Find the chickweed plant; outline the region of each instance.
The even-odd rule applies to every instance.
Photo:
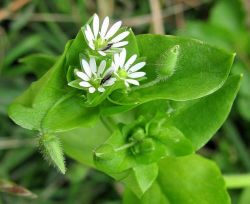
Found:
[[[124,184],[123,203],[128,204],[138,203],[153,204],[229,204],[230,200],[223,177],[215,163],[195,153],[206,144],[226,120],[240,86],[241,76],[229,74],[235,55],[200,41],[181,37],[156,35],[151,34],[135,35],[131,29],[123,26],[121,21],[111,24],[108,16],[101,20],[96,14],[81,28],[75,39],[71,40],[66,44],[64,52],[54,63],[41,63],[48,71],[11,104],[9,108],[9,116],[17,124],[27,129],[38,131],[39,149],[48,162],[54,165],[64,175],[66,171],[64,154],[90,167],[101,171]]]

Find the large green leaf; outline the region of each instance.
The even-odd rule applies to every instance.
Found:
[[[28,129],[41,130],[41,126],[42,120],[46,114],[50,107],[54,105],[55,101],[59,100],[66,92],[63,89],[65,84],[59,82],[64,80],[60,77],[65,71],[63,67],[65,63],[65,54],[71,44],[68,44],[65,49],[64,53],[58,60],[54,66],[41,78],[36,82],[35,82],[20,96],[13,102],[9,108],[9,115],[11,119],[19,125],[23,127]]]
[[[86,165],[93,167],[95,167],[94,163],[93,162],[93,151],[109,137],[110,133],[104,125],[99,120],[93,127],[85,128],[78,128],[70,131],[59,133],[60,138],[65,154],[79,162]]]
[[[199,98],[215,91],[223,85],[227,78],[234,58],[234,55],[200,41],[178,37],[170,36],[151,35],[141,35],[137,36],[137,40],[141,57],[146,57],[147,64],[143,70],[146,71],[148,79],[140,87],[132,88],[131,92],[125,93],[117,91],[112,94],[110,98],[113,102],[120,104],[137,104],[146,102],[151,100],[162,99],[168,99],[181,101]],[[178,48],[178,56],[173,68],[173,72],[169,77],[169,74],[164,75],[162,69],[169,69],[169,65],[168,60],[172,61],[171,54],[168,54],[177,46]]]
[[[165,158],[159,162],[159,171],[158,176],[156,182],[143,196],[141,200],[137,199],[131,192],[127,191],[124,196],[124,204],[136,203],[141,204],[156,204],[160,203],[181,204],[229,204],[230,200],[229,196],[226,190],[225,183],[221,174],[217,166],[213,162],[196,155],[187,156],[176,158]]]
[[[228,115],[230,111],[240,85],[241,76],[231,76],[221,89],[210,95],[206,97],[189,102],[178,102],[172,104],[175,106],[177,105],[181,108],[177,109],[170,114],[170,119],[177,128],[182,131],[185,136],[191,140],[195,148],[198,149],[204,145],[214,134],[221,126],[224,122]]]
[[[88,109],[83,106],[84,100],[75,93],[73,88],[69,87],[66,78],[66,74],[68,66],[66,62],[66,54],[72,43],[68,43],[63,54],[57,61],[53,67],[41,78],[36,82],[34,82],[28,90],[27,90],[12,103],[9,109],[9,116],[19,125],[28,129],[38,130],[44,132],[59,131],[63,131],[91,123],[96,117],[99,111],[92,109]]]

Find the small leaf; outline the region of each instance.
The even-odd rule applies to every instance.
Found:
[[[154,164],[136,166],[129,171],[130,172],[128,176],[122,180],[120,181],[122,182],[128,187],[140,198],[151,186],[157,177],[158,173],[158,166],[155,162]]]
[[[188,155],[190,156],[178,157],[169,157],[162,160],[158,163],[159,167],[158,177],[155,182],[147,192],[139,199],[130,191],[126,189],[123,199],[123,204],[137,203],[138,204],[156,204],[160,203],[169,204],[212,204],[230,204],[230,198],[226,190],[225,183],[221,174],[217,166],[213,162],[203,158],[197,155]]]
[[[182,104],[181,108],[174,111],[170,114],[170,118],[174,126],[175,126],[180,130],[191,140],[195,149],[199,149],[213,136],[215,132],[219,129],[226,119],[230,111],[235,98],[240,86],[241,76],[231,76],[221,89],[210,95],[206,97],[192,101],[191,103],[181,102],[173,102],[173,104]]]
[[[138,87],[132,88],[131,92],[125,93],[118,91],[114,92],[110,97],[113,103],[128,105],[145,103],[145,102],[158,99],[166,99],[182,101],[185,100],[189,100],[199,98],[207,95],[217,90],[223,85],[227,78],[235,55],[211,46],[200,41],[170,36],[148,35],[138,35],[137,40],[141,56],[146,58],[146,65],[143,69],[147,74],[147,78],[152,81],[146,81],[143,85],[143,83]],[[161,55],[167,50],[179,45],[179,53],[174,74],[170,77],[167,80],[155,83],[153,79],[157,79],[157,73],[158,65]]]

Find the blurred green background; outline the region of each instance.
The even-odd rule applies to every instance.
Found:
[[[219,166],[223,174],[237,174],[250,172],[250,67],[250,0],[244,0],[99,0],[0,0],[0,204],[25,203],[49,203],[110,204],[116,204],[121,203],[122,185],[101,173],[87,168],[66,157],[68,170],[66,176],[62,175],[45,161],[37,149],[36,143],[37,133],[23,129],[12,122],[7,116],[7,108],[11,101],[46,71],[42,67],[38,69],[39,65],[27,66],[26,63],[32,64],[27,56],[34,55],[40,60],[49,54],[52,62],[62,52],[67,41],[75,36],[80,28],[93,13],[98,13],[102,18],[107,15],[114,20],[121,19],[124,25],[132,27],[136,34],[145,33],[170,34],[196,38],[225,49],[237,53],[232,73],[244,73],[243,83],[229,118],[224,125],[213,138],[199,153],[215,161]],[[229,191],[233,202],[239,204],[250,204],[250,189],[235,189]],[[9,182],[15,182],[18,186]],[[12,193],[3,193],[7,191]]]

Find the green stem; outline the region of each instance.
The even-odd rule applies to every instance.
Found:
[[[250,174],[244,174],[240,175],[224,175],[224,179],[226,183],[226,187],[230,189],[241,188],[249,187],[250,185]]]

